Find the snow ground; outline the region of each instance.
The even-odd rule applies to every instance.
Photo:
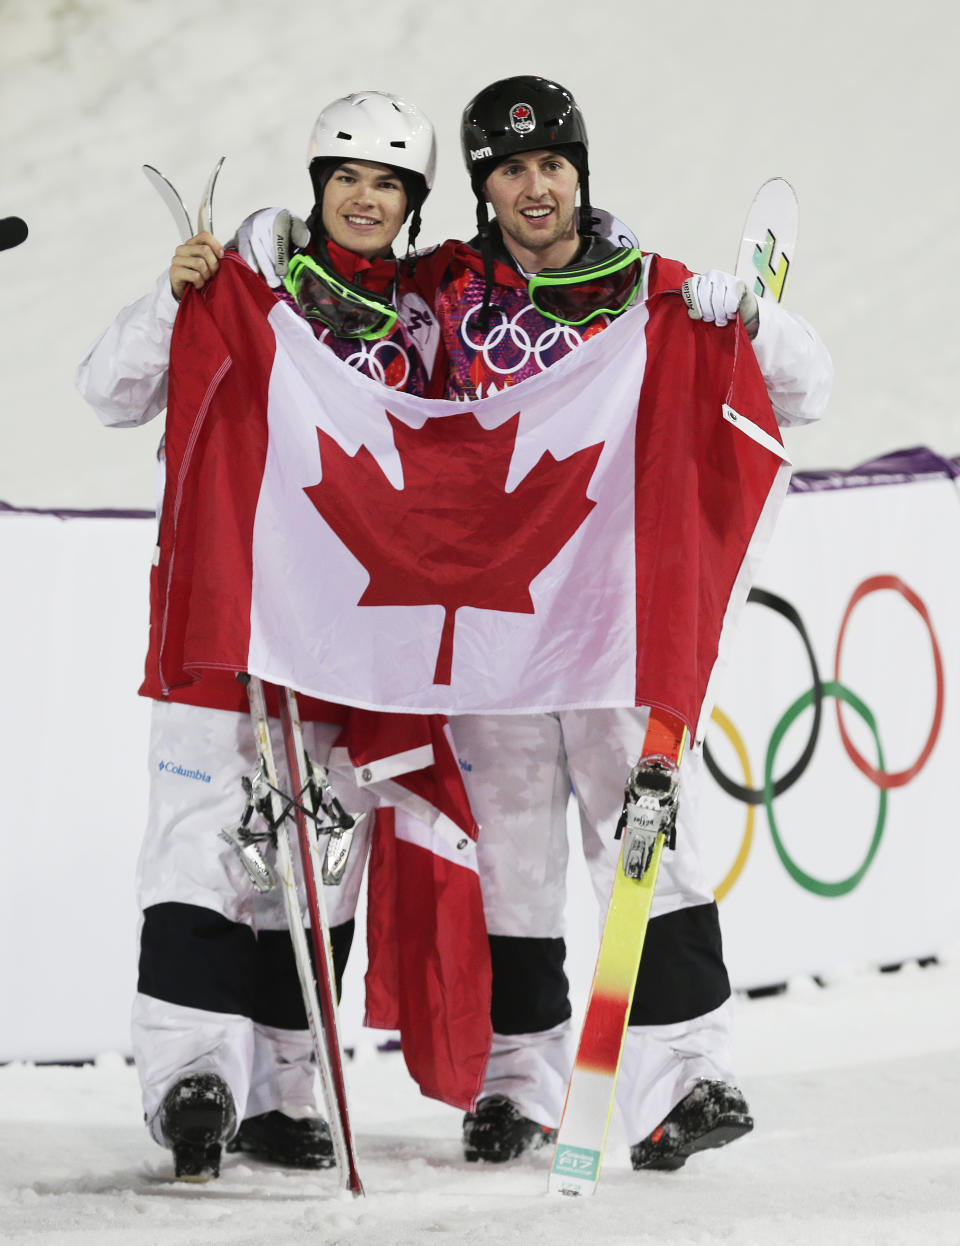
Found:
[[[937,966],[906,965],[898,974],[854,973],[821,988],[808,979],[795,980],[785,994],[763,999],[737,998],[738,1067],[758,1127],[733,1147],[696,1156],[679,1173],[632,1173],[620,1121],[615,1118],[598,1194],[587,1201],[546,1195],[547,1150],[502,1169],[469,1165],[460,1157],[458,1112],[420,1097],[396,1054],[363,1047],[347,1068],[365,1199],[338,1194],[333,1173],[305,1174],[270,1168],[238,1156],[226,1156],[220,1181],[202,1187],[173,1183],[170,1156],[151,1142],[140,1124],[136,1072],[114,1054],[82,1068],[10,1065],[0,1069],[0,1241],[21,1246],[200,1246],[321,1243],[325,1246],[430,1246],[526,1243],[697,1246],[955,1246],[960,1239],[960,953],[959,948]]]

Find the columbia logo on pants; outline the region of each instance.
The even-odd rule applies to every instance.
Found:
[[[180,764],[170,761],[165,761],[161,760],[159,763],[159,771],[165,772],[206,783],[211,783],[211,777],[200,769],[185,769]]]

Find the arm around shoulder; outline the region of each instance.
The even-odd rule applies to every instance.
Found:
[[[171,289],[169,272],[165,270],[149,293],[122,310],[113,322],[94,343],[77,368],[76,383],[79,392],[93,407],[103,424],[114,427],[133,427],[147,423],[166,407],[170,344],[178,306]]]

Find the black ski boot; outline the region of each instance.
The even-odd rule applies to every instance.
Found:
[[[751,1131],[754,1123],[743,1095],[738,1088],[718,1080],[701,1079],[673,1109],[649,1137],[631,1147],[631,1161],[634,1169],[676,1170],[683,1166],[689,1156],[699,1151],[723,1146]]]
[[[556,1140],[556,1130],[541,1125],[522,1115],[517,1107],[505,1096],[493,1095],[480,1100],[476,1113],[467,1113],[464,1118],[462,1135],[465,1158],[472,1162],[481,1161],[493,1163],[506,1162],[528,1151],[535,1150]]]
[[[212,1073],[190,1075],[176,1083],[167,1093],[161,1105],[159,1116],[160,1127],[164,1140],[173,1152],[176,1178],[185,1181],[203,1182],[219,1176],[222,1143],[233,1133],[236,1123],[236,1114],[230,1090],[222,1078]]]
[[[227,1151],[248,1153],[264,1161],[288,1167],[311,1169],[324,1169],[333,1167],[335,1160],[331,1135],[327,1122],[317,1117],[294,1118],[275,1110],[246,1118],[231,1141],[227,1143]]]

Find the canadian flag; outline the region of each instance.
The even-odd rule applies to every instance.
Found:
[[[165,687],[182,686],[204,670],[244,670],[315,697],[369,709],[421,713],[531,712],[576,707],[650,704],[669,710],[695,729],[724,632],[747,596],[753,565],[787,487],[787,473],[776,423],[753,352],[739,322],[723,329],[690,320],[678,293],[657,294],[536,377],[472,404],[427,400],[384,390],[318,344],[309,328],[229,252],[216,280],[181,306],[174,333],[167,432],[168,486],[159,550],[159,671]],[[389,343],[357,343],[358,352],[390,351]]]
[[[181,304],[172,343],[167,435],[167,478],[154,587],[147,679],[151,695],[187,694],[242,670],[358,711],[431,715],[647,704],[661,707],[695,727],[722,636],[749,591],[752,559],[763,543],[788,482],[776,425],[749,342],[738,324],[723,329],[691,322],[678,293],[657,294],[540,375],[471,405],[423,400],[386,390],[334,357],[240,260],[227,253],[216,280]],[[419,757],[426,741],[387,715],[381,725],[401,743],[371,742],[371,774],[384,753],[406,757],[406,770],[382,776],[397,809],[381,815],[373,863],[368,1020],[401,1031],[409,1068],[426,1093],[469,1107],[480,1088],[489,1048],[489,964],[473,845],[476,833],[441,720],[424,719],[433,765]],[[357,352],[390,352],[390,343],[357,343]]]

